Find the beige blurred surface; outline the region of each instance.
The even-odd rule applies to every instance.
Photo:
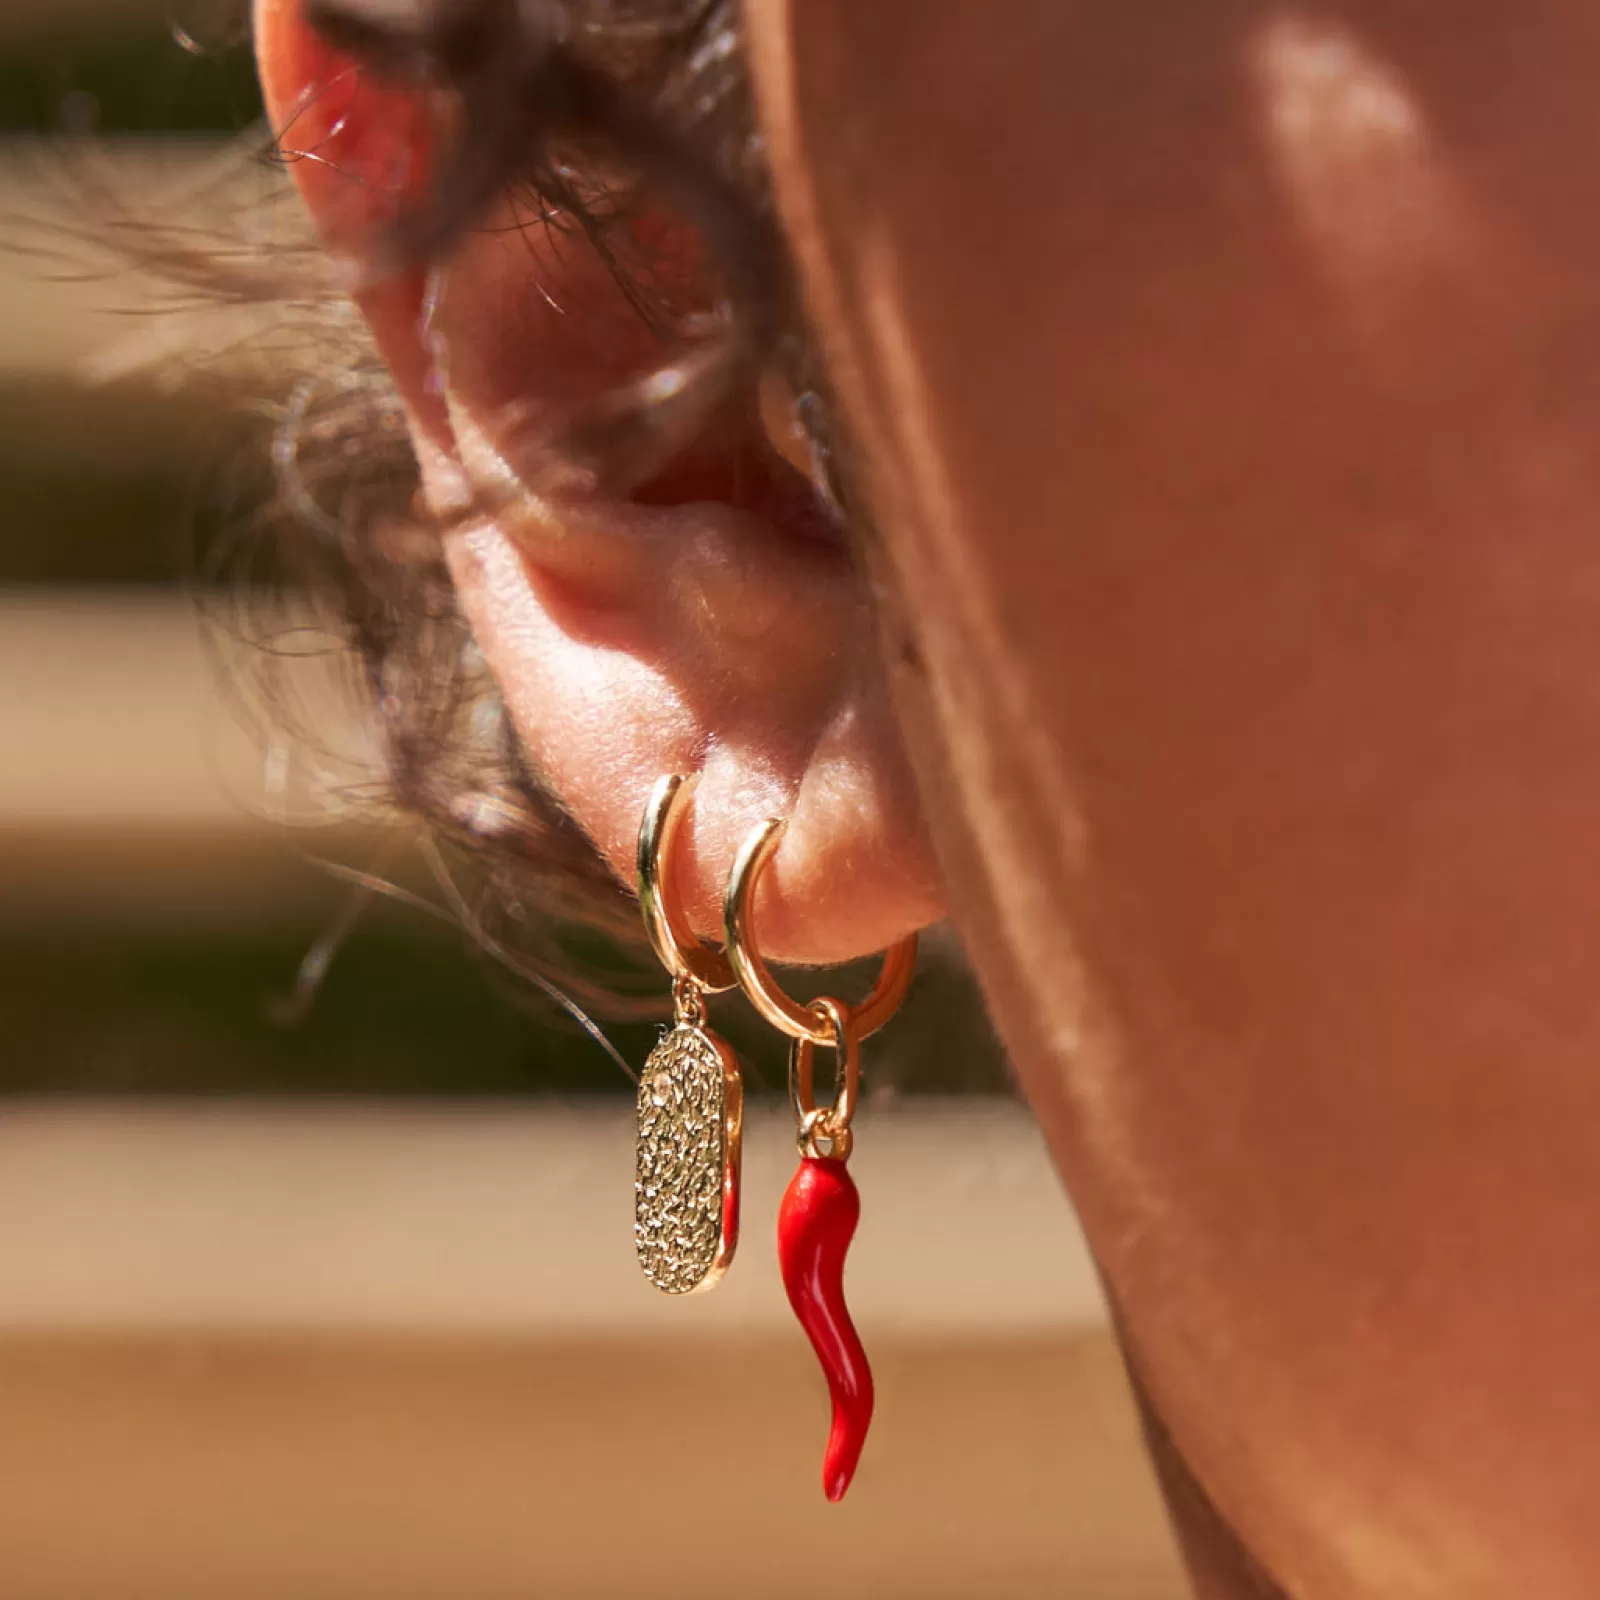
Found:
[[[553,1338],[722,1339],[783,1335],[793,1326],[771,1246],[775,1216],[795,1160],[793,1124],[782,1104],[757,1100],[745,1118],[742,1241],[734,1269],[714,1293],[675,1301],[650,1290],[638,1271],[633,1249],[633,1109],[628,1101],[591,1103],[62,1102],[12,1105],[0,1112],[0,1335],[33,1329],[432,1333]],[[1105,1312],[1093,1266],[1038,1131],[1023,1107],[1010,1101],[917,1099],[864,1109],[852,1168],[864,1197],[863,1220],[851,1253],[851,1301],[867,1337],[940,1340],[1057,1337],[1104,1326]]]
[[[302,904],[321,882],[309,868],[298,869],[293,851],[341,857],[353,841],[349,812],[333,785],[371,760],[327,665],[304,640],[307,657],[293,673],[299,694],[351,758],[323,779],[315,760],[279,733],[266,745],[246,726],[230,693],[236,679],[223,638],[209,650],[195,599],[181,591],[35,588],[0,592],[0,914],[155,916],[175,911],[239,920]],[[312,824],[291,837],[287,821]]]
[[[839,1508],[826,1505],[817,1479],[827,1411],[818,1375],[797,1339],[659,1349],[624,1343],[204,1339],[0,1339],[0,1562],[6,1600],[670,1600],[913,1597],[929,1600],[1178,1600],[1184,1591],[1108,1336],[1052,1340],[878,1348],[879,1415],[855,1488]]]
[[[13,830],[76,832],[98,828],[136,834],[168,829],[183,835],[246,828],[265,811],[265,753],[229,703],[222,668],[206,653],[196,601],[183,593],[37,589],[0,593],[0,838]]]
[[[237,399],[267,395],[282,369],[273,357],[301,344],[291,315],[281,306],[251,306],[248,296],[186,287],[181,273],[160,277],[131,264],[158,236],[179,249],[208,254],[231,272],[267,269],[276,254],[304,240],[304,224],[281,173],[247,133],[241,140],[185,135],[107,137],[86,142],[0,136],[0,380],[11,384],[71,377],[93,383],[131,376],[125,398],[136,406],[141,393],[187,386],[216,398],[218,382]]]
[[[865,1113],[859,1170],[865,1213],[847,1284],[878,1378],[878,1416],[858,1482],[842,1508],[821,1499],[818,1465],[828,1423],[824,1383],[783,1301],[770,1250],[771,1215],[794,1154],[780,1114],[754,1117],[741,1258],[716,1294],[672,1302],[646,1288],[631,1257],[628,1108],[68,1104],[14,1107],[0,1117],[0,1588],[5,1600],[601,1600],[605,1597],[1081,1597],[1085,1600],[1167,1600],[1183,1591],[1083,1242],[1031,1124],[1017,1105],[950,1102]]]

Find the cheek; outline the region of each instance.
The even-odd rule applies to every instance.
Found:
[[[768,83],[779,183],[867,459],[875,505],[926,668],[924,759],[950,775],[939,801],[958,914],[1178,1444],[1222,1511],[1295,1594],[1592,1595],[1598,1569],[1588,1492],[1600,1463],[1592,1357],[1600,1290],[1574,1266],[1600,1229],[1593,1132],[1600,1109],[1594,818],[1600,811],[1600,392],[1595,383],[1593,13],[1552,3],[1517,12],[1518,73],[1504,71],[1501,9],[1472,5],[1473,26],[1444,27],[1424,9],[1332,4],[1339,31],[1258,30],[1256,9],[1017,6],[1003,35],[935,8],[918,19],[813,0],[786,13]]]

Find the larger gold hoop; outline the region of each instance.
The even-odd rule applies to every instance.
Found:
[[[774,817],[755,827],[745,840],[733,865],[724,898],[725,953],[739,984],[759,1014],[773,1026],[793,1038],[810,1040],[813,1044],[830,1045],[836,1035],[827,1017],[789,997],[777,984],[756,944],[752,918],[755,887],[761,872],[776,850],[786,823]],[[915,933],[886,950],[877,983],[864,1002],[847,1008],[851,1030],[858,1039],[867,1037],[883,1025],[902,1004],[914,971],[917,942]]]
[[[675,978],[687,978],[705,992],[722,992],[734,988],[738,981],[733,967],[724,955],[700,942],[691,932],[671,885],[671,852],[698,776],[669,775],[659,779],[652,790],[642,818],[637,847],[637,891],[646,929],[657,958]]]

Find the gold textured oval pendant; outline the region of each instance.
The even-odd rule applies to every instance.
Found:
[[[649,1056],[641,1073],[637,1102],[636,1205],[635,1232],[638,1257],[646,1278],[666,1294],[685,1294],[709,1287],[719,1279],[734,1256],[738,1236],[742,1084],[737,1060],[727,1043],[702,1026],[681,1022],[665,1034]]]

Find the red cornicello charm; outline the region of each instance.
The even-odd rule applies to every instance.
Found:
[[[872,1416],[875,1392],[867,1357],[847,1309],[843,1291],[844,1263],[860,1217],[860,1197],[843,1158],[804,1156],[784,1195],[778,1218],[779,1261],[788,1298],[817,1355],[827,1379],[832,1402],[832,1425],[825,1453],[822,1478],[827,1499],[835,1503],[843,1497],[854,1475]]]
[[[851,1124],[859,1091],[859,1039],[853,1015],[843,1003],[826,997],[813,1003],[812,1010],[833,1040],[838,1056],[838,1093],[833,1105],[821,1110],[814,1104],[814,1039],[798,1038],[790,1055],[790,1092],[798,1123],[801,1163],[782,1200],[778,1223],[779,1262],[788,1298],[823,1368],[832,1401],[832,1424],[823,1464],[823,1487],[829,1501],[840,1501],[854,1477],[873,1413],[874,1387],[866,1354],[847,1308],[843,1287],[844,1264],[860,1218],[860,1198],[846,1165],[853,1146]]]
[[[854,1478],[874,1409],[874,1386],[866,1355],[846,1306],[843,1289],[844,1264],[860,1217],[860,1199],[846,1166],[853,1148],[852,1122],[860,1092],[860,1043],[892,1017],[907,993],[915,966],[916,938],[913,934],[886,950],[878,979],[869,995],[855,1007],[828,996],[801,1005],[778,986],[757,947],[751,915],[757,878],[777,847],[784,824],[772,817],[750,831],[735,859],[724,898],[725,953],[740,986],[760,1016],[794,1040],[789,1062],[789,1094],[797,1125],[801,1163],[782,1200],[778,1222],[779,1261],[788,1298],[824,1370],[832,1402],[832,1424],[823,1463],[823,1486],[829,1502],[840,1501]],[[813,1078],[817,1046],[832,1046],[837,1058],[836,1091],[832,1104],[818,1108]]]

